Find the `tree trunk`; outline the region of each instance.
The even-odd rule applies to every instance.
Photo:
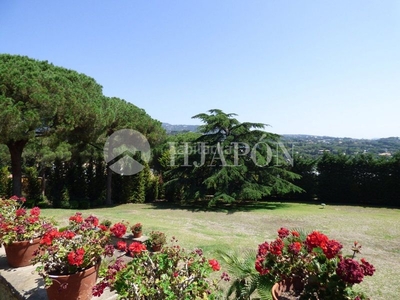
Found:
[[[12,194],[18,196],[19,198],[22,194],[22,156],[23,150],[27,142],[27,140],[18,140],[20,141],[11,142],[7,144],[11,157],[12,184]]]
[[[107,206],[111,206],[113,204],[112,197],[112,171],[107,165],[107,174],[106,191],[106,204]]]
[[[41,174],[42,172],[41,177],[41,191],[42,199],[44,199],[46,192],[46,167],[42,167]]]

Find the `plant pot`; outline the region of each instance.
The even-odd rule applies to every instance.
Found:
[[[151,247],[152,252],[156,252],[161,251],[162,245],[160,244],[153,244]]]
[[[4,244],[8,265],[15,268],[27,266],[31,264],[31,260],[33,257],[34,252],[38,250],[40,241],[40,238],[36,238],[31,241],[14,242],[10,244]]]
[[[77,273],[66,275],[51,275],[49,276],[53,283],[52,285],[46,288],[48,300],[72,300],[70,299],[88,300],[92,299],[92,287],[96,284],[100,262],[98,264],[87,269],[83,271]]]
[[[140,238],[142,235],[142,231],[138,231],[140,232],[133,232],[133,238]]]
[[[300,278],[296,277],[292,278],[290,278],[286,279],[274,284],[272,288],[272,298],[275,300],[281,300],[283,299],[288,300],[292,300],[299,299],[301,293],[304,289],[304,285]]]

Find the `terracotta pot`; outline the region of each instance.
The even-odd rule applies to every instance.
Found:
[[[142,235],[142,231],[138,232],[133,232],[133,238],[140,238]]]
[[[53,283],[52,285],[46,288],[48,300],[69,300],[73,299],[82,300],[88,300],[92,299],[92,287],[96,284],[100,263],[96,265],[81,272],[73,274],[65,275],[51,275],[49,276]]]
[[[287,299],[299,299],[294,297],[296,297],[296,295],[300,297],[300,293],[304,290],[304,284],[302,283],[300,278],[296,277],[294,278],[289,278],[274,284],[272,288],[272,297],[274,300]],[[282,295],[286,293],[285,298],[281,298]],[[290,295],[293,297],[291,298],[290,298],[286,295]]]
[[[161,244],[153,244],[151,248],[153,252],[157,252],[161,250],[162,246]]]
[[[23,267],[27,266],[31,264],[31,260],[33,257],[34,252],[38,250],[40,241],[40,238],[36,238],[31,241],[14,242],[10,244],[4,244],[8,264],[12,267],[16,268],[19,267]]]

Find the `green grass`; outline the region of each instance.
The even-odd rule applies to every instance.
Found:
[[[249,248],[256,249],[258,245],[264,241],[275,238],[276,232],[280,227],[295,228],[302,228],[306,230],[318,229],[326,234],[331,238],[339,240],[344,246],[344,254],[350,254],[353,242],[357,241],[363,245],[361,254],[358,258],[364,257],[376,267],[376,272],[374,276],[366,278],[360,287],[370,295],[371,299],[397,299],[400,294],[400,287],[397,282],[400,275],[400,209],[375,208],[355,206],[341,206],[327,205],[324,209],[320,205],[283,203],[259,203],[231,208],[227,207],[211,210],[193,206],[180,207],[164,203],[154,205],[148,204],[128,204],[107,208],[99,208],[82,211],[85,216],[93,214],[101,219],[108,219],[113,222],[125,220],[132,224],[139,222],[143,223],[143,229],[145,233],[154,230],[162,230],[170,237],[175,236],[183,247],[190,249],[201,247],[208,256],[214,256],[217,250],[237,250]],[[54,217],[62,225],[66,224],[69,216],[74,214],[77,210],[55,209],[42,209],[43,215]]]

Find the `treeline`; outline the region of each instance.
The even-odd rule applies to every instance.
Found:
[[[400,150],[400,137],[394,137],[375,139],[364,139],[342,138],[302,135],[282,135],[282,141],[288,149],[292,149],[293,152],[305,157],[316,158],[321,157],[323,153],[340,154],[344,154],[352,156],[359,154],[369,154],[385,156],[395,153]]]
[[[0,196],[25,195],[32,204],[51,204],[57,207],[82,207],[129,202],[143,202],[150,197],[156,198],[157,173],[150,172],[151,160],[145,167],[146,171],[136,176],[123,177],[112,172],[105,163],[103,150],[105,142],[111,135],[121,129],[134,129],[146,137],[151,147],[155,148],[165,141],[166,134],[159,121],[153,119],[142,109],[120,98],[103,96],[102,88],[93,78],[75,71],[55,66],[48,62],[35,60],[24,56],[0,54]]]
[[[292,171],[302,175],[301,179],[295,181],[295,184],[303,188],[305,193],[293,195],[291,198],[297,200],[317,200],[322,203],[354,204],[363,205],[368,205],[391,206],[400,207],[400,152],[390,157],[377,157],[371,154],[361,154],[354,156],[331,154],[325,153],[320,159],[308,159],[298,156],[294,158],[294,165]]]

